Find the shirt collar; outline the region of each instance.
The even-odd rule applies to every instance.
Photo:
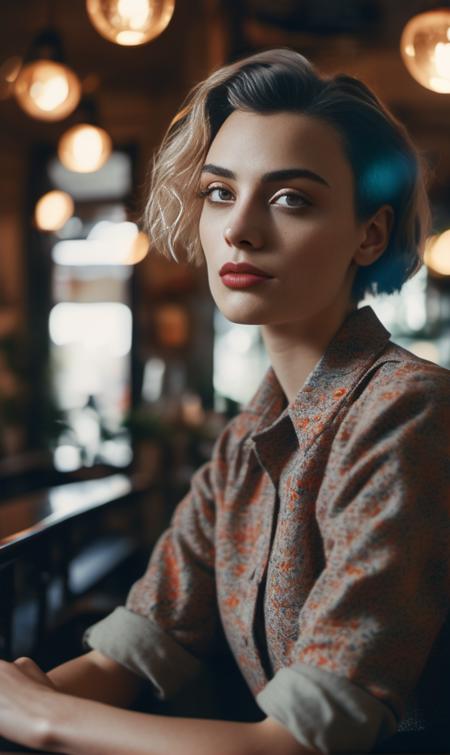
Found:
[[[255,415],[258,419],[252,435],[265,433],[274,424],[287,414],[291,419],[300,444],[303,445],[314,438],[332,418],[353,387],[376,359],[389,341],[390,333],[382,324],[371,307],[367,305],[353,311],[344,321],[329,343],[324,353],[308,377],[305,383],[289,405],[272,367],[268,369],[256,393],[249,403],[243,408],[243,412]]]

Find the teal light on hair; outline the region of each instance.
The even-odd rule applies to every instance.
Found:
[[[365,213],[379,207],[384,204],[390,204],[395,208],[405,191],[405,187],[410,186],[412,191],[415,179],[416,167],[414,162],[408,155],[397,153],[388,157],[378,156],[375,160],[364,167],[360,174],[358,183],[359,193],[359,202],[364,208]]]

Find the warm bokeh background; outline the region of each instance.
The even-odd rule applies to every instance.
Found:
[[[0,500],[8,500],[15,496],[119,472],[154,492],[145,512],[152,542],[187,486],[193,470],[207,457],[220,426],[252,394],[267,364],[257,328],[233,326],[214,310],[203,271],[169,263],[147,248],[132,246],[132,265],[117,260],[136,233],[144,202],[149,161],[167,126],[192,86],[219,65],[270,47],[289,46],[307,55],[322,71],[354,74],[367,82],[406,125],[429,165],[435,235],[450,229],[450,94],[437,94],[420,85],[407,72],[398,48],[403,27],[413,15],[437,6],[425,0],[176,0],[174,16],[162,35],[140,47],[122,47],[106,40],[91,26],[83,0],[1,0],[0,17]],[[80,111],[54,123],[32,119],[18,106],[9,80],[13,58],[24,59],[35,36],[50,24],[58,31],[64,45],[65,61],[81,79],[83,94],[95,107],[98,122],[112,138],[113,152],[105,166],[95,173],[79,174],[64,169],[57,158],[57,144],[63,133],[80,119]],[[425,266],[400,295],[374,302],[375,309],[396,340],[429,359],[450,367],[450,247],[447,241],[447,276],[433,274]],[[64,189],[74,200],[73,214],[56,233],[40,231],[34,217],[37,200],[51,189]],[[65,588],[71,567],[71,591],[82,593],[87,587],[59,543],[51,564],[65,564]],[[14,525],[17,508],[2,508],[2,523],[25,532],[32,507],[28,500]],[[88,540],[91,525],[70,533],[71,553]],[[92,559],[103,559],[98,541],[81,569],[93,573]],[[42,636],[46,613],[41,604],[40,631]],[[108,572],[107,556],[99,572]],[[112,529],[124,532],[120,521]]]
[[[1,7],[0,46],[3,61],[25,56],[34,37],[50,23],[62,37],[66,61],[78,74],[85,94],[95,101],[98,121],[112,137],[115,154],[97,174],[75,174],[60,168],[56,155],[57,140],[77,119],[77,113],[53,124],[33,119],[23,112],[3,79],[0,106],[0,443],[3,457],[45,448],[57,449],[56,466],[65,472],[101,461],[125,467],[131,458],[122,419],[139,422],[142,434],[144,417],[127,416],[149,403],[159,416],[187,413],[193,422],[204,420],[202,410],[232,408],[251,394],[266,364],[257,333],[228,327],[213,311],[202,272],[176,268],[151,253],[136,265],[94,266],[87,246],[83,265],[80,245],[74,249],[77,266],[54,249],[58,242],[84,239],[99,222],[107,244],[120,222],[138,221],[143,205],[149,160],[171,118],[191,87],[213,68],[236,57],[272,46],[290,46],[304,53],[325,71],[341,70],[364,78],[405,123],[432,168],[431,190],[436,232],[449,225],[450,153],[448,142],[450,95],[433,93],[418,84],[406,70],[399,53],[399,40],[406,20],[434,4],[415,0],[345,0],[243,0],[239,3],[216,0],[178,0],[169,27],[152,42],[136,47],[121,47],[102,38],[90,23],[83,0],[45,2],[41,0],[4,0]],[[448,365],[450,356],[445,324],[449,310],[445,279],[431,279],[423,270],[400,305],[394,297],[380,305],[380,313],[399,339],[429,358]],[[41,195],[52,188],[65,188],[75,200],[74,215],[58,234],[38,232],[33,222],[34,205]]]

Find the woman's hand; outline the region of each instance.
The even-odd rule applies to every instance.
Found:
[[[41,748],[48,737],[49,717],[49,709],[52,704],[60,695],[55,686],[41,669],[29,658],[23,657],[11,663],[0,659],[0,735],[10,740],[29,747]]]
[[[170,717],[125,710],[103,703],[70,695],[58,690],[43,671],[30,658],[20,658],[12,663],[0,660],[0,735],[25,746],[53,752],[94,752],[100,755],[122,755],[128,752],[158,755],[186,755],[191,752],[197,755],[210,755],[215,752],[224,755],[274,755],[313,755],[300,745],[287,730],[273,719],[257,723],[247,723]]]
[[[19,657],[14,661],[14,665],[18,666],[24,674],[38,682],[43,684],[56,691],[57,691],[57,687],[50,679],[46,673],[42,671],[38,665],[29,657]]]

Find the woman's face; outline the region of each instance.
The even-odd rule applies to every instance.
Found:
[[[279,324],[306,321],[337,305],[339,299],[349,307],[352,282],[357,268],[353,258],[364,236],[364,226],[356,221],[354,210],[352,169],[344,154],[339,135],[332,126],[318,119],[298,113],[281,112],[273,114],[234,111],[222,125],[208,151],[200,184],[200,192],[205,192],[199,225],[200,240],[206,259],[210,289],[218,307],[229,320],[240,323]],[[256,267],[262,274],[255,276],[237,267],[242,263]],[[228,273],[221,270],[226,263],[232,263]]]

